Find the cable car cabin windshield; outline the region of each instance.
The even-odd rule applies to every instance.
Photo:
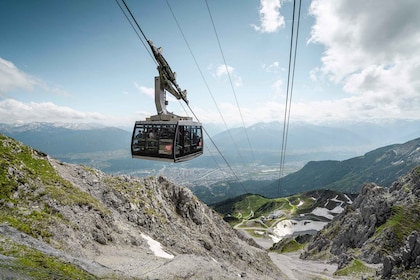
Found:
[[[174,162],[186,161],[196,157],[203,153],[203,148],[202,127],[200,123],[191,121],[137,121],[134,127],[131,144],[131,152],[133,158],[137,158],[155,160]]]

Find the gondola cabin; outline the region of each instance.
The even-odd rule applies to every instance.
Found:
[[[163,121],[153,121],[148,120],[144,121],[136,121],[133,131],[131,145],[131,153],[133,158],[135,158],[173,162],[181,162],[195,158],[203,153],[203,146],[202,127],[201,123],[195,122],[191,120]]]
[[[152,42],[148,40],[149,45],[157,62],[159,75],[155,77],[155,101],[156,109],[158,114],[149,117],[144,121],[136,121],[133,131],[131,142],[131,153],[133,158],[155,160],[173,162],[180,162],[189,160],[203,154],[203,140],[202,127],[201,123],[193,121],[191,117],[185,117],[176,115],[167,111],[166,106],[168,103],[166,99],[166,91],[170,93],[179,100],[181,99],[188,105],[187,91],[180,88],[175,79],[176,74],[171,69],[162,55],[161,48],[154,47]]]

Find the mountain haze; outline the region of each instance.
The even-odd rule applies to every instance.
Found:
[[[202,200],[209,204],[220,202],[229,198],[233,198],[248,193],[258,194],[271,198],[275,198],[280,196],[284,197],[313,190],[324,189],[328,189],[338,191],[345,193],[358,193],[362,185],[367,182],[373,182],[388,187],[401,176],[420,163],[420,138],[401,144],[397,144],[386,146],[369,152],[364,155],[341,161],[328,160],[322,161],[311,161],[305,165],[302,169],[291,173],[282,178],[280,183],[278,179],[264,180],[245,180],[241,182],[233,180],[227,180],[220,182],[216,182],[207,186],[198,185],[190,187],[197,196]]]
[[[388,187],[401,176],[405,174],[414,167],[420,164],[420,138],[401,144],[396,144],[376,149],[361,156],[342,161],[314,161],[307,164],[300,170],[282,178],[281,187],[282,195],[324,188],[350,193],[357,193],[362,185],[367,182],[373,182],[383,186]],[[279,185],[276,183],[266,187],[269,189],[274,189]]]
[[[172,166],[168,163],[136,160],[131,158],[130,151],[131,131],[118,128],[81,124],[49,123],[31,123],[27,124],[0,124],[0,132],[48,154],[60,160],[72,163],[86,164],[109,173],[122,173],[129,174],[143,168],[154,170],[163,166]],[[324,160],[342,160],[360,155],[378,147],[407,141],[420,136],[420,121],[397,121],[385,123],[344,123],[340,125],[316,125],[301,123],[291,123],[289,129],[286,156],[286,165],[290,165],[296,168],[300,168],[309,161]],[[280,153],[282,142],[282,130],[283,126],[279,121],[268,123],[257,123],[246,128],[247,134],[243,128],[233,128],[210,136],[231,165],[242,165],[256,161],[258,165],[278,166],[280,159]],[[218,168],[225,164],[209,140],[205,138],[206,149],[204,155],[189,162],[178,164],[187,168]]]
[[[305,123],[290,123],[288,131],[287,140],[286,163],[305,163],[309,161],[320,160],[341,160],[356,156],[378,147],[407,141],[416,138],[420,136],[420,122],[416,121],[392,121],[381,123],[349,123],[316,125]],[[213,139],[227,157],[231,156],[234,160],[237,151],[236,146],[243,154],[242,156],[248,160],[252,158],[247,136],[248,135],[255,158],[263,164],[276,164],[280,162],[280,155],[283,133],[283,124],[279,122],[272,122],[268,123],[258,123],[246,128],[247,135],[243,128],[233,128],[217,134],[213,136]]]

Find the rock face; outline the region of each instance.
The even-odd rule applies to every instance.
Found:
[[[340,268],[345,267],[352,259],[360,259],[368,263],[378,264],[383,262],[383,268],[380,272],[383,278],[387,279],[405,276],[409,279],[413,275],[417,275],[420,271],[420,167],[417,167],[394,183],[390,189],[383,188],[371,183],[363,186],[361,192],[353,204],[348,206],[342,214],[337,217],[321,231],[317,235],[300,257],[305,258],[311,258],[325,256],[338,263]]]
[[[0,162],[2,166],[1,183],[7,186],[0,199],[0,206],[3,212],[0,227],[0,237],[42,252],[47,255],[54,256],[71,263],[97,277],[108,277],[146,279],[232,279],[245,276],[251,279],[282,279],[282,274],[272,262],[265,251],[250,245],[249,241],[234,230],[216,213],[198,200],[189,189],[175,185],[164,178],[137,178],[126,176],[111,176],[94,169],[79,165],[65,164],[26,147],[9,138],[1,137],[2,157]],[[16,220],[16,224],[8,222],[4,223],[6,214]],[[0,276],[10,272],[2,272],[0,266]]]

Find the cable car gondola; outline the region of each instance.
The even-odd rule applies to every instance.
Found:
[[[180,120],[176,121],[136,121],[134,128],[132,146],[132,158],[149,159],[176,162],[186,161],[201,155],[203,151],[202,132],[201,124],[188,120]]]
[[[131,144],[131,153],[134,158],[173,162],[180,162],[189,160],[195,158],[203,153],[203,136],[201,123],[193,121],[191,117],[178,116],[166,110],[166,90],[178,99],[183,99],[188,105],[187,94],[186,90],[182,91],[176,82],[175,75],[172,71],[161,53],[161,48],[157,49],[149,39],[148,43],[158,64],[159,76],[155,77],[155,103],[158,114],[150,117],[143,121],[136,121],[133,130]]]

